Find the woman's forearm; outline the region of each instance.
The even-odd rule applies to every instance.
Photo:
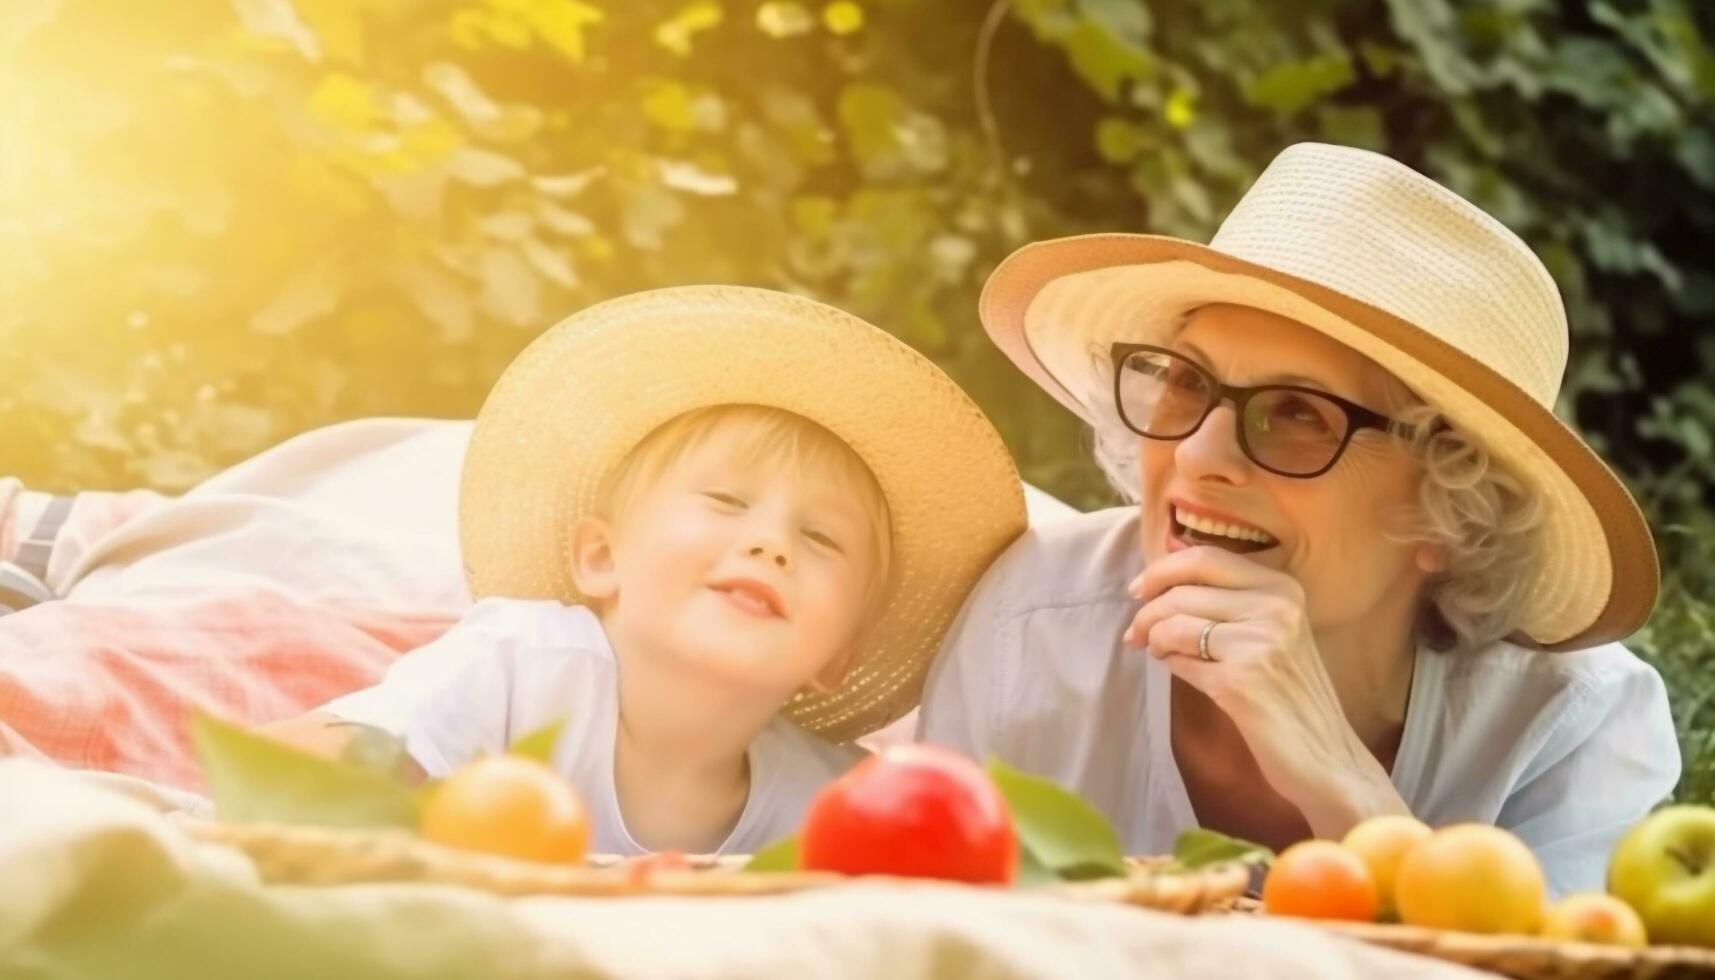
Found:
[[[1301,794],[1294,800],[1317,838],[1338,839],[1363,820],[1380,815],[1411,815],[1410,809],[1398,792],[1387,773],[1373,757],[1366,752],[1354,763],[1331,769],[1326,783]]]

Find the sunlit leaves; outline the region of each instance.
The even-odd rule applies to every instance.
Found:
[[[714,0],[695,0],[655,27],[654,36],[656,43],[665,49],[681,57],[691,55],[693,40],[698,34],[718,26],[723,20],[722,5]]]
[[[233,6],[245,28],[258,37],[275,38],[287,42],[301,56],[312,61],[319,60],[322,49],[319,39],[302,20],[292,0],[232,0]]]
[[[886,85],[856,84],[847,87],[840,95],[838,111],[851,152],[866,174],[877,179],[909,172],[933,172],[945,166],[947,152],[945,131],[940,120],[915,110],[901,99],[897,91]]]
[[[1351,62],[1344,53],[1330,53],[1277,65],[1246,86],[1245,96],[1254,105],[1286,113],[1296,112],[1352,84],[1356,77]]]
[[[360,131],[368,129],[382,117],[382,110],[373,86],[342,72],[331,72],[322,77],[310,94],[308,103],[311,114],[331,125],[349,130]]]
[[[853,34],[862,29],[866,19],[862,6],[852,0],[837,0],[823,7],[822,15],[823,23],[829,32],[841,36]]]
[[[782,39],[807,34],[816,28],[815,18],[804,4],[787,0],[767,0],[756,9],[756,26],[765,34],[773,38]]]

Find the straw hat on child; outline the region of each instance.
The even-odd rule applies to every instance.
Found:
[[[503,372],[477,418],[461,482],[459,536],[472,595],[580,601],[567,564],[571,527],[590,513],[604,478],[651,430],[688,411],[725,404],[767,405],[811,419],[847,442],[873,473],[890,509],[895,583],[864,654],[835,693],[798,695],[784,710],[795,722],[834,741],[853,739],[902,716],[917,702],[927,666],[961,604],[991,560],[1026,527],[1020,475],[998,434],[977,405],[937,366],[893,337],[852,315],[802,297],[756,288],[693,285],[629,295],[584,309],[542,334]]]
[[[981,300],[981,319],[995,343],[1034,381],[1091,424],[1116,424],[1109,386],[1099,382],[1096,367],[1114,341],[1160,342],[1181,314],[1211,302],[1253,307],[1301,322],[1362,353],[1396,376],[1464,433],[1476,438],[1535,491],[1545,508],[1545,570],[1530,586],[1520,627],[1528,641],[1547,650],[1581,648],[1626,637],[1646,620],[1656,598],[1660,574],[1651,535],[1635,501],[1614,474],[1553,410],[1568,357],[1568,328],[1561,297],[1547,269],[1526,244],[1495,219],[1447,189],[1389,157],[1354,148],[1308,143],[1289,147],[1272,162],[1227,218],[1209,245],[1161,236],[1126,234],[1091,235],[1036,243],[1014,253],[990,277]]]

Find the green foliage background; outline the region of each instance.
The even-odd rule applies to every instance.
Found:
[[[1088,230],[1143,229],[1204,239],[1272,154],[1293,140],[1321,139],[1382,149],[1454,188],[1525,236],[1549,264],[1567,298],[1575,344],[1560,408],[1634,484],[1661,535],[1668,576],[1663,608],[1637,644],[1669,677],[1688,761],[1682,796],[1715,799],[1715,521],[1707,515],[1715,474],[1715,270],[1715,10],[1694,0],[821,0],[183,0],[167,6],[78,0],[6,0],[0,27],[0,466],[45,489],[146,486],[174,491],[305,428],[365,415],[470,416],[501,367],[537,332],[580,305],[637,288],[698,281],[753,283],[807,292],[877,321],[945,365],[994,416],[1029,479],[1086,508],[1109,501],[1076,425],[992,351],[973,316],[982,277],[1009,250],[1031,239]]]

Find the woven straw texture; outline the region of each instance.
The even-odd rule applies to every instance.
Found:
[[[826,872],[738,874],[732,861],[707,862],[699,869],[632,874],[623,867],[565,866],[528,862],[449,849],[405,833],[262,824],[232,824],[185,820],[181,826],[198,841],[236,848],[250,858],[265,883],[325,886],[356,883],[399,882],[451,884],[507,896],[547,895],[597,897],[659,895],[728,897],[777,894],[848,885],[857,879]],[[1129,877],[1044,886],[1044,890],[1075,900],[1113,902],[1185,914],[1225,907],[1243,892],[1249,878],[1248,868],[1232,865],[1185,873],[1166,873],[1158,862],[1136,862]]]
[[[536,339],[501,376],[478,416],[461,481],[460,536],[471,593],[578,602],[564,552],[572,524],[588,514],[604,477],[650,430],[687,411],[722,404],[762,404],[806,416],[845,440],[870,467],[887,500],[893,527],[895,585],[868,649],[837,692],[799,695],[784,710],[790,719],[834,741],[851,740],[901,717],[916,703],[929,660],[966,595],[991,560],[1024,529],[1026,519],[1019,474],[998,434],[979,408],[934,364],[888,334],[856,317],[801,297],[744,287],[698,286],[644,292],[599,304],[568,318]]]
[[[1372,944],[1432,957],[1524,980],[1619,980],[1626,977],[1641,980],[1715,980],[1715,950],[1660,946],[1636,950],[1523,936],[1491,936],[1390,924],[1303,921],[1307,924],[1363,940]],[[1246,915],[1256,914],[1261,906],[1255,899],[1240,896],[1214,911]]]
[[[1442,959],[1524,980],[1715,980],[1715,951],[1683,947],[1654,947],[1637,950],[1524,936],[1487,936],[1399,925],[1356,923],[1326,923],[1327,928],[1382,946]]]
[[[1374,360],[1485,445],[1538,493],[1546,508],[1546,566],[1527,594],[1521,629],[1531,642],[1544,648],[1571,649],[1623,638],[1641,625],[1655,602],[1660,575],[1653,543],[1638,506],[1612,472],[1552,411],[1568,356],[1564,308],[1550,275],[1524,242],[1472,204],[1394,160],[1364,150],[1302,143],[1281,153],[1238,204],[1209,246],[1151,235],[1096,235],[1037,243],[1014,253],[992,275],[982,297],[982,319],[992,338],[1026,374],[1093,425],[1117,426],[1110,386],[1100,382],[1096,367],[1114,340],[1159,341],[1182,313],[1216,301],[1254,307],[1307,324]]]

